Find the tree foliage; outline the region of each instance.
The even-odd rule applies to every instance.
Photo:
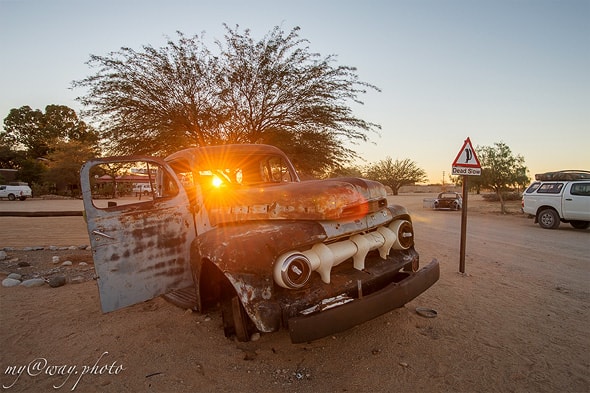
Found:
[[[39,110],[34,110],[27,106],[22,106],[24,107],[11,109],[4,121],[4,131],[0,132],[0,137],[5,144],[12,150],[16,151],[21,150],[26,150],[33,156],[41,157],[47,153],[47,146],[46,141],[48,137],[43,129],[43,123],[44,114]]]
[[[43,181],[43,176],[47,168],[43,161],[27,158],[29,159],[25,159],[19,163],[18,172],[17,176],[19,181],[23,181],[28,183],[33,189],[35,195],[37,186],[37,185],[41,185]]]
[[[501,212],[506,214],[504,193],[512,189],[516,186],[524,186],[529,182],[529,178],[527,174],[527,168],[524,164],[524,158],[520,155],[514,155],[508,145],[503,142],[497,142],[492,146],[478,146],[476,150],[482,169],[482,173],[474,181],[476,186],[487,187],[491,189],[496,193],[501,204]]]
[[[341,167],[333,169],[328,175],[328,177],[332,178],[343,177],[362,177],[364,176],[362,168],[357,166],[341,166]]]
[[[21,162],[25,160],[24,152],[11,149],[9,145],[0,138],[0,168],[5,169],[15,169],[19,168]]]
[[[97,70],[95,74],[73,84],[87,89],[87,94],[78,100],[87,108],[86,113],[99,120],[103,136],[108,139],[113,153],[165,155],[185,147],[235,143],[272,143],[285,150],[292,150],[292,157],[298,164],[309,163],[309,156],[314,155],[314,168],[303,166],[305,172],[325,172],[342,161],[355,156],[354,151],[344,148],[344,141],[367,141],[369,132],[377,132],[380,126],[355,117],[349,105],[352,101],[363,104],[358,97],[369,89],[380,91],[377,87],[358,80],[356,68],[335,65],[335,56],[323,56],[309,51],[308,41],[300,37],[298,26],[287,33],[277,26],[257,42],[249,31],[225,26],[224,41],[215,40],[216,54],[208,49],[202,36],[188,37],[179,32],[177,41],[169,40],[166,46],[157,48],[147,45],[139,51],[124,47],[105,56],[92,55],[88,64]]]
[[[427,177],[425,171],[419,167],[415,162],[409,159],[397,160],[393,161],[391,157],[385,157],[387,158],[369,166],[366,170],[365,176],[370,179],[376,180],[391,188],[394,195],[398,195],[399,189],[403,186],[427,181]]]
[[[28,182],[36,191],[59,188],[67,186],[71,189],[76,186],[79,181],[73,177],[78,172],[82,163],[77,157],[88,152],[93,156],[99,155],[98,138],[98,133],[83,121],[79,119],[75,111],[67,106],[59,105],[46,105],[45,112],[26,106],[11,109],[9,113],[4,120],[4,131],[0,131],[0,164],[2,168],[18,169],[18,180]],[[70,153],[62,156],[67,149]],[[91,155],[85,155],[86,160]]]
[[[25,150],[27,159],[35,159],[47,156],[52,150],[51,146],[59,142],[78,141],[94,146],[98,143],[98,134],[83,121],[79,119],[75,111],[67,106],[59,105],[47,105],[44,113],[40,110],[26,106],[11,109],[4,121],[4,131],[0,132],[0,140],[13,151]]]
[[[46,163],[47,169],[43,175],[44,183],[53,184],[60,188],[66,188],[75,196],[80,189],[80,170],[84,162],[92,158],[97,156],[97,150],[92,146],[79,141],[71,141],[67,142],[61,141],[52,146],[52,152],[48,155]]]
[[[343,147],[337,139],[331,134],[323,132],[311,131],[303,131],[296,133],[280,130],[267,133],[259,142],[280,147],[288,156],[303,178],[324,178],[329,177],[329,172],[340,167],[341,163],[346,161],[353,154]]]

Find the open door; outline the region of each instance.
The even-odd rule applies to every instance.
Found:
[[[141,157],[116,157],[96,159],[88,162],[81,168],[81,183],[86,217],[103,312],[108,312],[143,301],[174,290],[188,287],[193,284],[190,260],[190,247],[196,235],[194,221],[189,199],[182,185],[168,165],[160,159]],[[138,183],[144,192],[137,193]]]

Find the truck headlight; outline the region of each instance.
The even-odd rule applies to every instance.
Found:
[[[275,281],[282,287],[290,289],[295,289],[303,287],[308,281],[312,272],[312,267],[311,263],[307,257],[300,253],[293,253],[285,257],[275,265],[274,274]]]
[[[396,235],[396,240],[393,246],[394,249],[401,250],[405,250],[409,248],[414,245],[414,236],[413,227],[411,222],[406,220],[398,220],[389,225],[389,229],[393,231]]]

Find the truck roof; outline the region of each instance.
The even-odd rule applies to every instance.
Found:
[[[218,157],[226,155],[230,156],[233,154],[267,154],[272,153],[284,156],[284,153],[279,149],[273,146],[261,144],[230,144],[226,145],[221,145],[200,147],[188,148],[174,153],[166,157],[166,161],[172,161],[178,158],[187,156],[188,155],[200,158],[205,158],[209,156],[214,157]]]
[[[586,180],[590,179],[590,171],[580,170],[563,170],[559,171],[549,172],[539,174],[535,174],[535,179],[539,181],[567,181],[582,180]]]

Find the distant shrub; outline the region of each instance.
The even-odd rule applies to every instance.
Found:
[[[514,201],[521,200],[521,196],[519,193],[515,192],[507,192],[502,194],[503,196],[504,201]],[[495,193],[488,193],[482,195],[483,199],[490,202],[498,202],[499,200],[498,195]]]
[[[30,186],[32,190],[33,196],[36,197],[43,195],[51,194],[55,194],[55,191],[53,186],[46,184],[40,184],[35,182],[30,185]]]

